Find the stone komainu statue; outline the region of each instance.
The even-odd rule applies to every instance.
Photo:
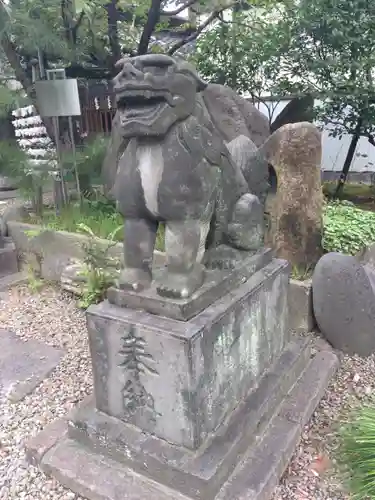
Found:
[[[107,192],[117,200],[118,208],[125,218],[124,239],[125,267],[120,276],[119,286],[137,291],[149,286],[152,279],[152,260],[158,224],[165,223],[166,269],[156,285],[160,295],[185,299],[203,284],[204,266],[212,268],[227,268],[233,266],[249,252],[259,249],[263,241],[263,206],[268,184],[268,165],[258,155],[257,149],[269,136],[268,121],[257,109],[226,86],[204,84],[192,66],[185,61],[154,54],[121,60],[118,64],[120,71],[114,80],[117,109],[110,143],[103,167],[103,175]]]

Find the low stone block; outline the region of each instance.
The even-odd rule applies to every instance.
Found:
[[[7,222],[7,228],[8,232],[15,244],[18,253],[22,253],[27,255],[29,259],[36,255],[43,261],[40,269],[42,277],[48,280],[59,282],[63,271],[73,260],[83,260],[85,254],[83,247],[89,243],[89,239],[86,235],[61,231],[46,230],[41,226],[26,223],[13,218]],[[123,260],[123,245],[119,243],[110,248],[108,255],[113,261],[120,262]],[[165,256],[162,252],[154,251],[154,261],[156,265],[164,265],[165,261]],[[108,248],[109,240],[98,240],[98,244],[103,248]],[[30,233],[38,234],[32,237]]]
[[[16,402],[22,399],[36,388],[50,373],[58,364],[62,356],[62,351],[55,348],[34,340],[23,341],[13,333],[5,330],[0,330],[0,394],[12,402]]]
[[[19,203],[15,203],[7,206],[3,212],[1,218],[4,224],[7,226],[9,222],[14,221],[18,221],[27,220],[30,216],[29,212],[24,205]],[[9,226],[6,230],[9,231]]]
[[[302,333],[305,332],[311,332],[316,325],[316,323],[313,312],[312,295],[312,285],[311,280],[301,281],[290,279],[289,296],[289,320],[290,329],[296,332]]]
[[[12,274],[18,273],[18,261],[16,248],[14,244],[10,238],[4,238],[0,236],[1,241],[0,250],[0,277],[6,276]]]
[[[38,466],[46,453],[62,439],[67,435],[68,432],[67,419],[61,418],[54,421],[45,428],[34,437],[27,442],[26,447],[26,454],[28,462],[35,466]]]
[[[314,314],[318,325],[322,333],[332,346],[349,354],[357,354],[361,356],[369,356],[375,352],[375,271],[367,265],[362,265],[357,258],[337,253],[329,253],[322,257],[315,269],[312,282],[313,288],[313,300]]]

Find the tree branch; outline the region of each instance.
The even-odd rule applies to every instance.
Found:
[[[138,55],[142,55],[147,53],[150,40],[156,25],[159,21],[161,12],[161,4],[162,0],[151,0],[151,5],[147,16],[147,20],[142,33],[137,52]]]
[[[372,146],[375,146],[375,141],[374,137],[370,134],[367,135],[368,141]]]
[[[221,11],[219,15],[220,22],[227,25],[231,25],[235,24],[235,25],[247,28],[252,30],[255,28],[256,24],[261,24],[259,20],[257,20],[257,22],[251,25],[241,22],[228,20],[224,20],[223,15],[223,11]]]
[[[22,66],[20,58],[15,45],[11,40],[7,33],[4,31],[1,35],[0,42],[7,59],[15,74],[16,78],[22,85],[24,89],[27,93],[29,95],[32,90],[32,81],[27,75]]]
[[[66,0],[61,0],[61,5],[60,3],[61,11],[61,15],[63,23],[65,33],[65,37],[68,43],[71,42],[71,28],[66,12],[67,7]]]
[[[112,54],[112,64],[115,64],[121,57],[121,47],[119,39],[118,26],[118,20],[117,0],[111,0],[105,7],[107,12],[108,28],[108,36]]]
[[[208,18],[188,37],[177,42],[168,50],[168,55],[173,55],[174,53],[185,45],[193,41],[201,34],[204,29],[212,23],[215,19],[219,17],[220,12],[221,12],[225,9],[222,9],[221,11],[216,11],[212,12]]]
[[[188,0],[188,1],[176,9],[172,11],[166,11],[162,10],[161,13],[161,15],[166,16],[175,16],[179,14],[183,11],[191,6],[195,3],[196,3],[196,0]]]
[[[82,10],[75,24],[72,29],[72,38],[74,45],[77,41],[77,33],[83,21],[85,14],[86,13]]]

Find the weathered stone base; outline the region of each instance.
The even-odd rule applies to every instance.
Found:
[[[200,313],[186,322],[127,307],[119,307],[106,301],[87,309],[87,320],[90,348],[93,365],[95,403],[98,410],[169,442],[195,450],[203,444],[259,382],[261,378],[282,353],[289,341],[287,300],[289,276],[289,265],[284,261],[274,259],[229,293],[214,301]]]
[[[54,422],[28,444],[28,457],[31,462],[75,492],[91,500],[182,500],[194,499],[217,500],[268,500],[293,453],[301,432],[324,393],[326,387],[338,364],[337,356],[328,348],[312,354],[308,341],[298,340],[289,344],[281,356],[261,379],[258,386],[217,430],[208,442],[194,452],[182,447],[175,446],[97,411],[87,401],[66,420]]]

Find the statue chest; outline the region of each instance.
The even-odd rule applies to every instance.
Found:
[[[157,218],[185,218],[187,214],[196,217],[195,212],[199,213],[202,206],[206,205],[211,194],[215,177],[210,166],[206,162],[204,158],[204,151],[192,151],[182,146],[176,141],[153,142],[145,143],[132,140],[120,160],[116,184],[117,198],[120,202],[121,211],[126,215],[145,210]]]
[[[159,210],[158,197],[159,187],[161,183],[165,166],[162,149],[160,144],[154,145],[137,145],[135,155],[136,169],[139,174],[146,208],[153,214],[158,216]]]

